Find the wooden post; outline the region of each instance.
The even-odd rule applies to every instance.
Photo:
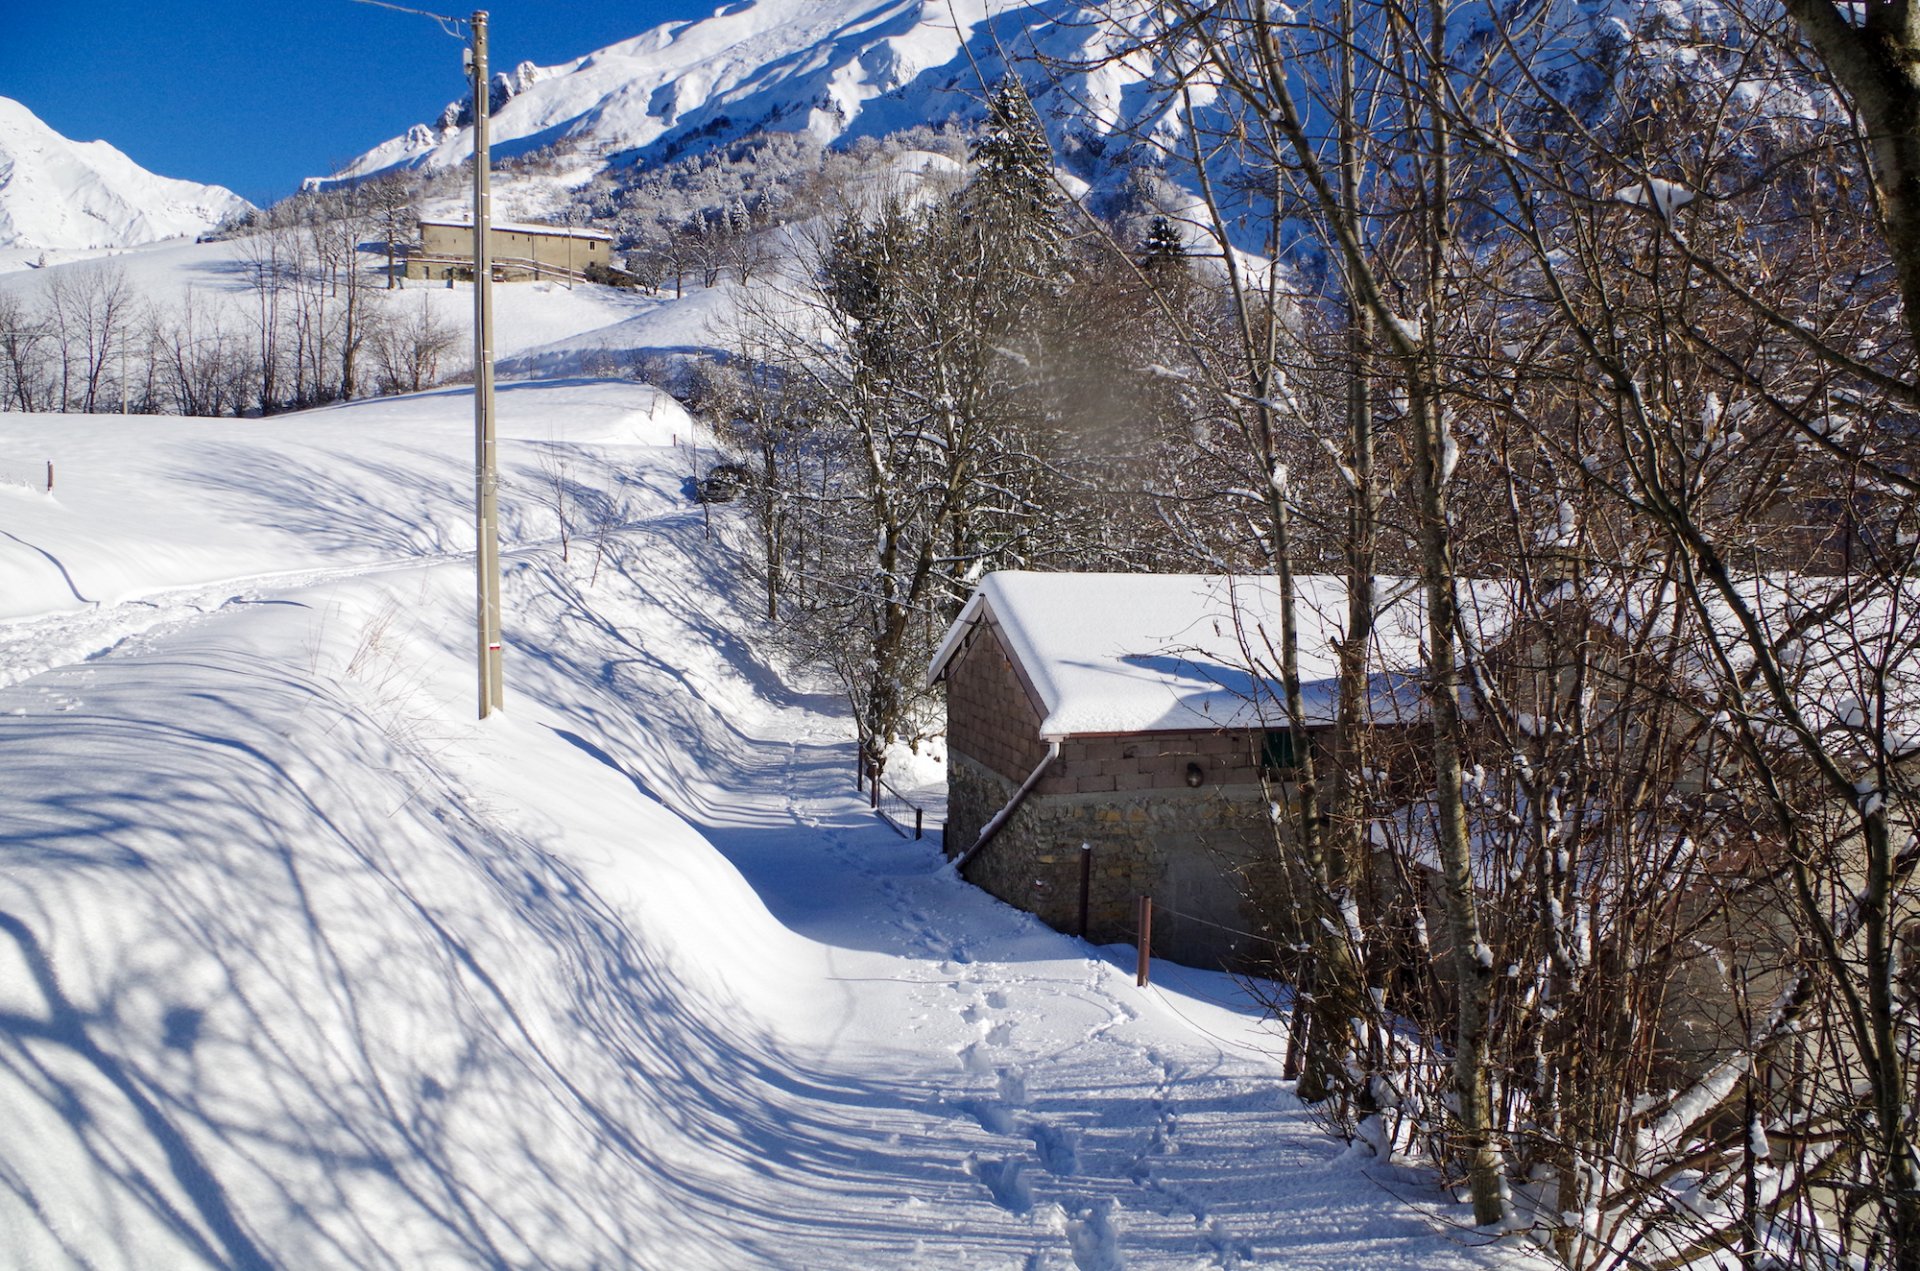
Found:
[[[876,763],[869,773],[870,785],[870,806],[873,810],[878,811],[880,800],[880,769]]]
[[[922,839],[924,810],[916,806],[915,809],[915,828],[914,837],[916,841]]]
[[[1082,842],[1080,856],[1079,901],[1078,906],[1078,927],[1077,934],[1083,939],[1087,937],[1089,924],[1091,868],[1092,848],[1090,843]]]
[[[51,493],[54,488],[54,466],[53,461],[48,460],[46,466],[46,492]]]
[[[1137,945],[1137,961],[1136,982],[1139,987],[1147,986],[1149,982],[1152,912],[1152,901],[1149,895],[1140,895],[1138,902]]]

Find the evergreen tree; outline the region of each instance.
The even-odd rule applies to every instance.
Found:
[[[1066,231],[1061,209],[1062,198],[1054,183],[1051,148],[1037,112],[1018,78],[1009,74],[989,94],[987,126],[970,151],[977,171],[963,199],[963,210],[987,246],[986,261],[1015,276],[1038,282],[1052,282],[1062,269]]]
[[[1170,265],[1177,265],[1185,258],[1186,246],[1177,229],[1169,218],[1163,215],[1156,215],[1153,219],[1143,244],[1143,266],[1152,272]]]

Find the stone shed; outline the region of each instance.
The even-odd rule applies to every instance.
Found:
[[[1078,926],[1082,844],[1091,848],[1087,936],[1098,943],[1133,939],[1138,895],[1155,898],[1155,953],[1197,966],[1240,965],[1261,956],[1274,914],[1278,877],[1272,806],[1288,796],[1293,753],[1270,667],[1279,641],[1277,586],[1271,577],[1004,572],[986,575],[950,629],[927,673],[947,684],[949,781],[946,851],[966,861],[967,878],[997,896],[1069,932]],[[1344,579],[1315,576],[1298,579],[1301,663],[1310,739],[1331,728],[1335,698],[1336,645],[1347,607]],[[1417,665],[1419,606],[1386,596],[1378,637],[1386,666]],[[1412,678],[1389,673],[1374,676],[1374,720],[1412,719],[1418,699]]]

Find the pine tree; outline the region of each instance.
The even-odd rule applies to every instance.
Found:
[[[1151,223],[1143,244],[1143,265],[1151,272],[1170,265],[1176,265],[1184,259],[1186,252],[1186,245],[1172,221],[1164,215],[1156,215]]]
[[[1062,267],[1066,230],[1061,210],[1062,198],[1054,183],[1051,149],[1045,131],[1021,81],[1009,74],[989,94],[987,127],[970,152],[977,171],[963,201],[963,210],[994,250],[995,262],[1016,275],[1035,281],[1052,280]]]

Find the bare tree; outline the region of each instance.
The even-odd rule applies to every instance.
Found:
[[[0,402],[5,408],[26,411],[48,409],[48,369],[53,333],[48,318],[17,291],[0,292],[0,391]]]
[[[101,408],[109,362],[119,350],[132,318],[135,296],[122,266],[112,262],[52,270],[45,293],[61,361],[61,409],[91,412]]]

